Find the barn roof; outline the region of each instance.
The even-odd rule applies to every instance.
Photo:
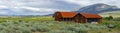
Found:
[[[101,16],[97,14],[93,14],[85,13],[81,13],[81,15],[82,15],[86,18],[103,18]]]
[[[78,14],[75,12],[60,12],[60,14],[61,14],[63,18],[72,18]]]

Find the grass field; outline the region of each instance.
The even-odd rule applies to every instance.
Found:
[[[53,21],[55,20],[51,17],[53,16],[39,16],[37,17],[1,17],[0,20],[0,33],[118,33],[120,28],[120,22],[119,17],[117,20],[116,18],[112,20],[109,20],[103,19],[103,22],[99,24],[95,24],[85,23],[87,24],[81,23],[67,22],[63,22]],[[106,26],[109,25],[114,25],[115,27],[111,29]]]
[[[39,16],[37,17],[1,17],[0,20],[2,22],[6,22],[7,20],[10,21],[19,21],[19,20],[28,22],[31,21],[51,21],[55,20],[51,17],[53,16]]]
[[[120,11],[111,11],[113,12],[108,12],[100,13],[100,15],[104,17],[113,16],[115,18],[120,17]]]

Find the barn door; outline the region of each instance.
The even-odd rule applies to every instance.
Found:
[[[80,23],[81,23],[81,20],[79,19],[75,19],[75,22]]]
[[[99,22],[99,20],[97,19],[93,19],[95,18],[91,19],[93,18],[89,19],[87,19],[87,22],[90,23],[95,22]]]

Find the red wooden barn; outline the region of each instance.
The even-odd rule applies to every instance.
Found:
[[[102,22],[102,17],[100,15],[96,14],[84,13],[78,13],[75,18],[75,21],[79,23],[85,23],[98,22],[98,23]]]
[[[76,12],[55,12],[53,16],[54,17],[56,21],[74,21],[74,19],[77,14]]]
[[[97,22],[101,22],[102,21],[102,17],[100,15],[96,14],[83,13],[70,12],[55,12],[53,16],[54,17],[56,21],[74,21],[80,23],[86,23]]]

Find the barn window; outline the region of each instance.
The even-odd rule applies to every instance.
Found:
[[[73,18],[63,18],[63,21],[73,21]]]
[[[99,22],[99,19],[95,18],[88,18],[87,21],[88,23],[95,22]]]

